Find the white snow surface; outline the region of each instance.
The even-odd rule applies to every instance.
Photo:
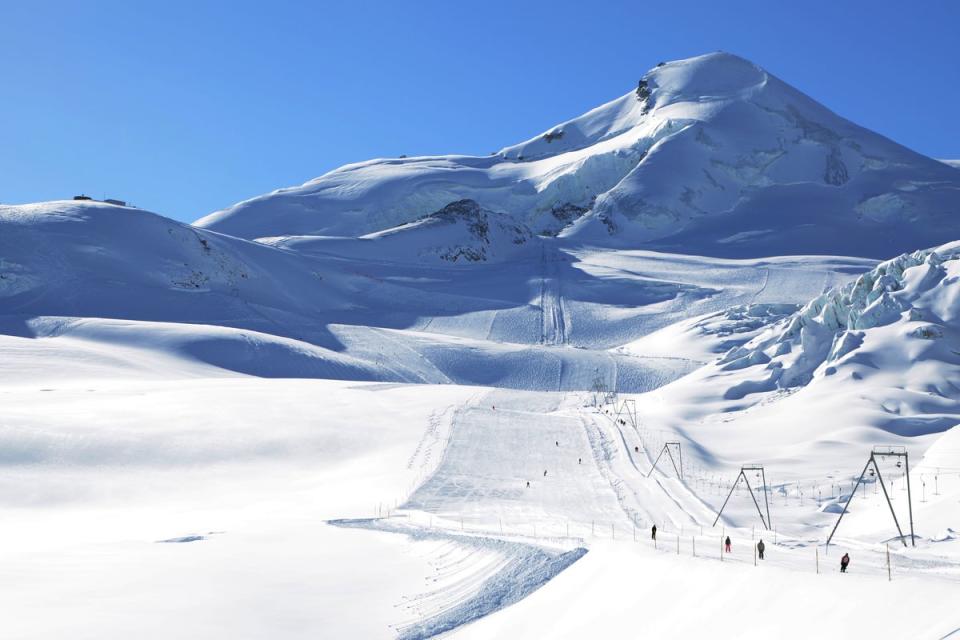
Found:
[[[960,630],[960,245],[952,211],[957,172],[844,121],[750,63],[726,54],[713,54],[652,69],[639,90],[489,158],[445,157],[371,161],[238,206],[191,227],[143,210],[80,200],[0,207],[0,520],[0,583],[4,638],[565,638],[956,637]],[[908,451],[910,472],[887,455],[870,474],[863,468],[873,447]],[[837,571],[844,551],[853,557],[849,576]],[[760,537],[767,557],[754,559]]]

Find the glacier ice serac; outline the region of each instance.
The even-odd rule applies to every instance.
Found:
[[[717,53],[660,65],[643,75],[640,88],[529,140],[485,157],[455,155],[373,160],[346,166],[301,185],[254,198],[200,219],[197,225],[246,238],[287,235],[357,236],[414,221],[457,200],[469,199],[541,232],[601,246],[640,247],[732,257],[810,253],[886,257],[942,242],[944,233],[959,234],[960,172],[947,164],[923,156],[845,120],[757,66],[732,54]]]
[[[960,319],[960,173],[955,162],[929,159],[843,119],[750,62],[726,53],[657,64],[623,97],[487,157],[451,156],[381,159],[349,165],[304,184],[246,201],[190,224],[107,202],[63,201],[0,207],[0,523],[4,637],[63,638],[87,628],[104,638],[506,638],[955,637],[960,620]],[[853,482],[876,445],[908,449],[914,500],[908,513],[905,471],[888,459],[853,495]],[[716,525],[712,525],[742,464],[763,463],[766,476],[750,474],[754,497],[773,511],[764,521],[744,489],[734,494]],[[899,537],[884,494],[904,527],[913,521],[917,544]],[[898,614],[854,617],[838,602]],[[849,509],[829,550],[821,543],[844,507]],[[841,549],[855,558],[848,575],[836,570]],[[754,566],[755,539],[765,540],[766,558]],[[717,544],[728,534],[734,541],[729,555]]]

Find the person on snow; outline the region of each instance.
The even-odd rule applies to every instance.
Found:
[[[638,446],[635,446],[635,452],[638,453],[639,451],[639,450]]]
[[[547,470],[544,470],[543,475],[545,478],[547,474]]]
[[[652,526],[651,533],[651,539],[655,541],[656,539],[657,528],[655,524]]]
[[[528,480],[526,483],[526,487],[529,488],[530,488],[530,483]]]
[[[765,545],[762,539],[761,538],[757,545],[757,548],[759,559],[762,560],[764,559],[764,555]]]
[[[578,464],[582,464],[582,458],[578,458]]]
[[[840,565],[842,573],[846,573],[847,568],[850,562],[850,558],[848,553],[846,553],[842,556]]]
[[[727,553],[731,553],[731,540],[729,536],[727,536],[725,540],[725,550]]]
[[[557,441],[555,441],[555,443],[557,447],[559,446],[559,442]]]

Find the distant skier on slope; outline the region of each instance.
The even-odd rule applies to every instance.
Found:
[[[848,553],[846,553],[842,556],[840,565],[842,573],[846,573],[848,566],[850,562],[850,558]]]
[[[544,470],[543,475],[545,478],[547,475],[547,470]]]
[[[764,560],[764,555],[765,545],[762,539],[758,542],[757,547],[758,555],[760,560]]]
[[[655,524],[652,526],[651,533],[651,539],[655,541],[656,540],[657,528]]]
[[[530,483],[528,480],[526,483],[526,487],[529,488],[530,488]]]
[[[557,441],[555,441],[555,443],[557,447],[559,446],[559,442]]]
[[[578,464],[582,464],[582,458],[578,458]]]
[[[729,536],[727,536],[725,540],[725,552],[727,553],[731,553],[731,540]]]

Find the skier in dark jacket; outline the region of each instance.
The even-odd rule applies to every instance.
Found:
[[[655,542],[656,538],[657,528],[655,524],[652,526],[651,533],[651,537]]]
[[[727,553],[731,553],[731,540],[729,536],[727,536],[725,540],[725,550]]]
[[[762,539],[758,542],[757,547],[758,555],[760,560],[763,560],[764,558],[765,545]]]
[[[847,568],[850,562],[850,558],[848,553],[846,553],[842,556],[840,566],[841,564],[841,572],[846,573]]]

